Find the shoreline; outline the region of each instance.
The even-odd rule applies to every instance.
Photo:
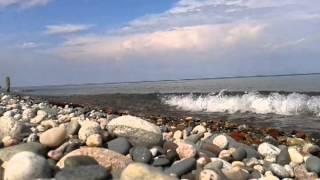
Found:
[[[64,179],[80,178],[81,172],[87,172],[87,177],[105,179],[118,178],[122,180],[149,177],[156,179],[174,179],[178,178],[206,180],[210,177],[218,177],[215,179],[236,179],[281,178],[305,178],[314,179],[320,171],[320,138],[319,134],[298,131],[286,132],[271,128],[258,128],[223,120],[203,120],[188,116],[176,119],[154,115],[139,117],[127,115],[131,112],[96,109],[78,104],[71,104],[67,102],[46,103],[43,99],[34,99],[25,96],[7,95],[1,94],[0,131],[3,146],[0,150],[0,159],[4,162],[3,167],[4,177],[8,179],[15,177],[23,177],[27,174],[31,178],[47,178]],[[29,170],[17,172],[12,169],[20,167]],[[23,165],[29,163],[38,168],[30,169]],[[139,169],[144,169],[141,174],[132,173]]]

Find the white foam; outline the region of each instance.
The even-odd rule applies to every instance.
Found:
[[[260,114],[264,114],[273,113],[283,115],[291,115],[310,114],[320,116],[320,96],[310,96],[303,94],[296,93],[292,93],[287,95],[276,93],[272,93],[268,95],[263,95],[259,93],[253,92],[248,93],[241,95],[224,95],[222,91],[220,94],[214,95],[212,94],[200,96],[195,96],[191,94],[187,95],[175,96],[170,96],[163,99],[165,103],[171,106],[175,106],[180,109],[188,111],[222,112],[232,113],[239,112],[252,112]]]

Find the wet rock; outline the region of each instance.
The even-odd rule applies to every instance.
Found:
[[[162,140],[162,136],[161,131],[159,127],[153,124],[141,119],[137,117],[126,115],[128,116],[122,116],[114,119],[110,121],[107,127],[109,132],[117,136],[124,137],[128,139],[131,144],[136,145],[148,146],[149,147],[160,144]]]
[[[74,168],[66,168],[57,173],[55,177],[56,180],[100,180],[107,179],[109,176],[110,178],[110,172],[106,170],[103,166],[95,165],[88,165],[86,166],[81,166]]]
[[[21,139],[22,137],[22,133],[24,129],[24,128],[23,124],[17,121],[16,121],[11,117],[2,116],[0,119],[0,139],[2,139],[7,136],[11,136],[12,138]]]
[[[24,151],[33,152],[33,153],[45,156],[47,152],[46,146],[43,145],[39,143],[33,142],[31,143],[25,143],[8,147],[6,148],[0,149],[0,159],[3,161],[7,161],[13,156],[16,154]]]
[[[277,164],[271,164],[270,166],[270,170],[271,170],[273,174],[280,178],[289,178],[290,176],[289,172],[282,166]]]
[[[121,175],[120,180],[130,180],[134,179],[145,180],[176,180],[177,178],[170,176],[167,175],[161,172],[157,169],[147,165],[140,163],[131,163],[129,166],[124,169]]]
[[[177,175],[179,177],[195,169],[196,167],[196,159],[192,158],[188,158],[179,161],[175,163],[169,168],[165,170],[165,174],[166,173],[170,175],[170,174]]]
[[[152,155],[148,148],[141,146],[135,146],[137,147],[133,147],[133,150],[132,148],[130,155],[131,153],[132,159],[136,162],[145,163],[149,163],[152,159]]]
[[[64,162],[64,168],[74,168],[80,166],[94,165],[98,165],[98,162],[93,158],[89,156],[72,156],[67,158],[66,158]]]
[[[102,136],[99,134],[92,134],[94,135],[90,135],[87,139],[86,141],[86,145],[90,147],[101,147],[102,145],[103,139],[102,141]]]
[[[30,152],[20,152],[12,157],[8,162],[5,169],[4,175],[4,179],[9,180],[23,180],[27,179],[46,178],[50,178],[51,176],[51,170],[49,165],[46,159],[34,153]]]
[[[295,163],[300,164],[304,162],[304,159],[301,153],[294,147],[289,147],[288,150],[290,157],[291,161]]]
[[[112,140],[107,143],[108,150],[109,149],[125,155],[128,154],[131,147],[131,145],[127,139],[122,137],[118,137],[118,138]]]
[[[93,121],[86,121],[81,124],[81,127],[78,134],[80,140],[83,140],[81,141],[86,142],[87,138],[91,135],[98,134],[100,134],[101,130],[100,125],[97,123]]]
[[[273,156],[276,156],[280,154],[280,149],[273,145],[268,143],[263,143],[261,144],[260,144],[258,148],[258,152],[263,156],[269,156],[267,155],[271,156],[269,155]]]
[[[67,133],[64,127],[57,127],[48,130],[41,134],[39,138],[41,144],[46,145],[46,146],[54,148],[59,146],[65,141]]]
[[[280,153],[277,157],[277,161],[276,162],[281,165],[285,165],[290,163],[291,161],[290,156],[288,150],[288,148],[283,148],[285,149],[282,149]]]
[[[119,177],[123,169],[131,162],[132,162],[131,159],[116,152],[107,149],[94,147],[81,147],[81,148],[71,152],[64,156],[57,164],[58,167],[63,168],[65,159],[72,156],[77,156],[82,155],[89,156],[93,158],[101,165],[107,169],[111,168],[111,172],[114,178]]]
[[[305,165],[307,170],[318,174],[320,173],[320,159],[314,156],[311,156],[307,158]]]
[[[232,152],[232,156],[234,160],[238,161],[242,161],[245,157],[246,159],[246,156],[247,154],[245,149],[240,147],[241,148],[238,148],[234,151]]]
[[[194,157],[197,153],[197,150],[195,145],[191,143],[180,142],[179,144],[178,142],[178,149],[177,147],[176,151],[178,154],[181,160],[182,159]]]

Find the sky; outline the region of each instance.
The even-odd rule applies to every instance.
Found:
[[[311,73],[320,72],[320,0],[180,0],[75,0],[0,0],[0,82],[4,81],[5,76],[10,76],[13,86],[28,86],[134,81],[149,80],[198,78],[231,76],[264,75],[295,73]]]

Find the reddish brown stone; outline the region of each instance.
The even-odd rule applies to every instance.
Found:
[[[246,136],[248,136],[244,133],[240,132],[232,132],[230,135],[231,137],[237,141],[241,141],[241,142],[246,140],[247,139]]]

